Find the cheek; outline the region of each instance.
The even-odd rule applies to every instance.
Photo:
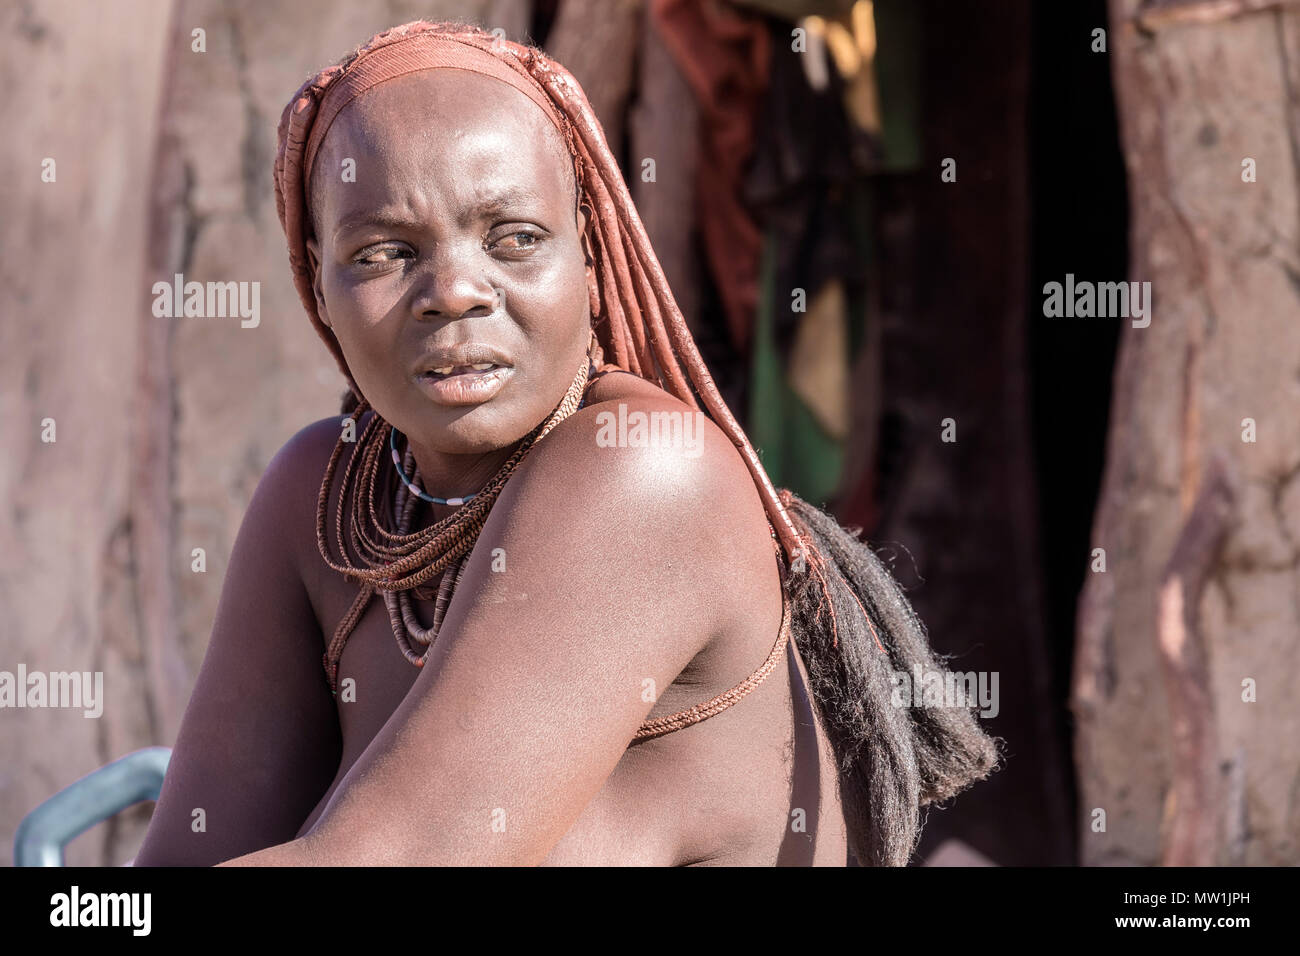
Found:
[[[586,271],[584,260],[568,257],[536,281],[521,285],[513,291],[507,290],[507,309],[531,339],[549,344],[548,354],[567,365],[570,359],[564,354],[565,347],[581,339],[585,346],[590,325]],[[516,311],[509,308],[511,294],[520,296],[521,307]]]
[[[562,396],[572,381],[588,347],[590,335],[590,323],[586,315],[585,284],[582,297],[574,295],[567,287],[563,295],[549,299],[544,310],[530,313],[530,321],[534,315],[537,320],[522,330],[527,344],[526,377],[519,383],[526,386],[519,397],[525,401],[534,417],[549,410]]]
[[[394,349],[392,324],[382,320],[395,303],[396,297],[380,288],[378,283],[350,284],[327,271],[322,278],[322,291],[329,314],[331,328],[339,344],[348,366],[362,393],[374,408],[392,410],[397,402],[396,393],[401,386],[393,374],[392,357]]]
[[[352,365],[351,354],[364,361],[368,356],[384,347],[382,338],[390,324],[382,321],[400,302],[402,291],[384,282],[352,283],[337,273],[327,270],[322,282],[322,289],[333,330]]]
[[[381,281],[359,282],[346,271],[327,267],[323,276],[322,289],[331,317],[336,323],[356,324],[376,316],[386,315],[395,305],[403,293],[396,283]]]

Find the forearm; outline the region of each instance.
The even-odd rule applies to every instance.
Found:
[[[325,859],[309,841],[309,837],[303,837],[240,856],[216,865],[225,867],[238,866],[312,866],[349,865],[347,861]]]

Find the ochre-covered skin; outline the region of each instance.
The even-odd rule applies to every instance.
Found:
[[[700,448],[605,447],[596,440],[602,414],[618,411],[693,415],[695,409],[638,375],[612,371],[594,381],[584,406],[536,444],[509,481],[483,527],[427,663],[417,670],[399,653],[382,600],[371,602],[342,653],[339,696],[332,697],[320,664],[324,645],[357,596],[357,586],[326,566],[316,545],[317,492],[342,428],[342,415],[307,426],[279,452],[259,485],[232,554],[212,637],[138,865],[276,864],[845,864],[846,841],[833,761],[793,643],[769,677],[733,708],[665,736],[628,744],[643,721],[693,706],[735,686],[770,654],[782,620],[782,598],[769,514],[741,448],[703,416]],[[342,110],[320,148],[320,163],[357,159],[356,183],[322,177],[320,237],[311,247],[316,307],[368,402],[411,440],[424,487],[443,498],[472,493],[495,473],[520,438],[547,416],[568,388],[590,338],[587,257],[558,133],[535,104],[494,79],[454,70],[435,70],[387,81]],[[482,405],[449,407],[431,399],[409,375],[422,354],[473,340],[506,352],[513,370],[504,389]],[[340,229],[341,222],[377,212],[389,221]],[[434,505],[418,513],[424,525],[455,510]],[[432,601],[415,601],[420,620],[432,620]],[[206,832],[191,829],[195,808],[204,809]]]
[[[846,845],[830,748],[814,723],[801,664],[793,678],[786,661],[741,703],[704,722],[657,739],[625,746],[640,721],[694,705],[732,686],[767,655],[781,617],[777,570],[761,505],[738,455],[720,433],[710,431],[704,453],[692,462],[641,449],[598,449],[592,439],[596,415],[623,400],[633,411],[682,407],[650,384],[621,372],[598,380],[589,406],[560,425],[525,461],[494,509],[454,598],[431,662],[418,671],[400,656],[382,602],[373,602],[344,651],[340,675],[354,680],[355,700],[331,697],[319,665],[325,635],[347,610],[357,589],[322,564],[314,542],[314,488],[340,429],[341,418],[324,420],[296,435],[268,469],[236,545],[210,648],[175,750],[171,772],[137,864],[210,864],[272,846],[256,863],[750,863],[844,863]],[[208,832],[190,832],[193,807],[206,808]],[[500,547],[507,557],[507,572],[492,573],[492,552]],[[660,690],[657,702],[642,699],[646,677]],[[422,621],[431,620],[432,602],[415,602]],[[808,834],[789,829],[802,809]]]

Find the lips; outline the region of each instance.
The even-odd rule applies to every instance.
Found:
[[[513,363],[510,357],[495,347],[484,343],[468,343],[447,348],[430,350],[415,364],[414,374],[432,373],[443,375],[489,370],[493,367],[502,368],[513,368]]]
[[[460,406],[482,404],[497,395],[513,375],[514,369],[509,357],[494,347],[480,343],[470,343],[462,346],[428,352],[417,365],[412,377],[417,387],[436,403],[451,406]]]
[[[500,367],[496,363],[489,362],[469,365],[462,365],[448,366],[440,368],[435,368],[424,373],[442,377],[473,372],[479,372],[486,371]]]

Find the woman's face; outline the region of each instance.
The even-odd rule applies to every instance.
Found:
[[[555,126],[527,96],[494,79],[460,70],[438,69],[414,73],[381,84],[344,108],[333,123],[316,157],[311,183],[316,237],[310,241],[318,311],[337,338],[358,387],[383,418],[426,448],[449,454],[475,454],[511,446],[544,420],[568,390],[584,358],[591,334],[581,222],[576,214],[572,161]]]

